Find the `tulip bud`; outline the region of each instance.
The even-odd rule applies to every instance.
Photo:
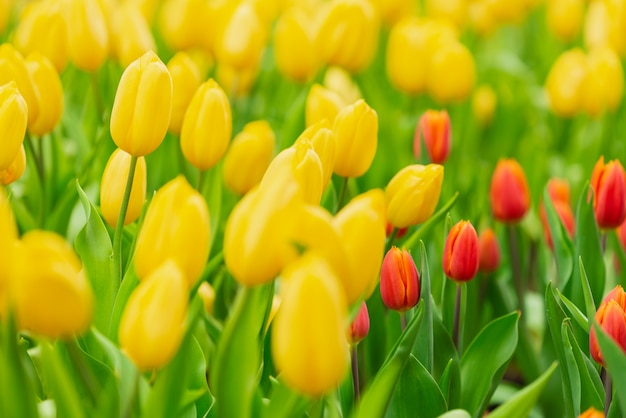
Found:
[[[39,52],[48,58],[53,64],[59,74],[65,67],[67,62],[68,46],[67,24],[61,6],[61,2],[51,1],[42,1],[38,2],[31,2],[25,7],[17,26],[12,41],[17,49],[23,54],[27,55],[35,51]]]
[[[173,90],[172,91],[172,110],[169,127],[169,132],[179,136],[185,113],[195,93],[202,83],[202,78],[196,64],[187,53],[179,50],[170,60],[167,65],[168,71],[171,73]]]
[[[208,50],[212,50],[215,38],[216,23],[221,15],[220,5],[217,9],[208,2],[204,0],[165,0],[162,3],[158,21],[159,31],[165,42],[171,49],[177,51],[188,50],[195,47],[200,47]]]
[[[360,298],[367,299],[374,290],[378,281],[380,268],[384,254],[386,217],[385,210],[384,193],[379,189],[373,189],[354,198],[336,214],[333,223],[345,247],[347,260],[350,267],[351,276],[345,287],[348,302],[353,303]]]
[[[569,203],[570,195],[568,182],[555,178],[549,180],[548,185],[548,192],[555,210],[565,228],[571,238],[573,236],[575,229],[575,218]],[[544,204],[541,202],[540,209],[540,218],[543,226],[547,244],[552,250],[553,246],[553,242],[546,211]]]
[[[18,239],[18,235],[11,207],[3,187],[0,186],[0,254],[3,254],[4,262],[0,263],[0,320],[4,317],[7,307],[8,288],[10,281],[13,277],[14,257],[14,246]]]
[[[591,1],[588,5],[584,25],[584,42],[587,50],[591,50],[599,46],[608,46],[623,57],[626,52],[626,40],[623,35],[626,22],[626,14],[622,1]]]
[[[360,177],[369,169],[376,153],[378,138],[378,115],[364,100],[360,100],[345,108],[336,116],[332,128],[336,136],[337,143],[334,173],[344,177]]]
[[[133,156],[145,156],[155,150],[163,140],[169,124],[172,104],[172,79],[166,67],[154,52],[149,51],[129,65],[125,70],[119,83],[112,110],[110,125],[111,136],[117,146]]]
[[[39,110],[39,102],[33,80],[27,68],[26,63],[22,55],[9,43],[0,45],[0,86],[7,83],[14,81],[27,106],[28,124],[32,124],[37,118]],[[21,122],[16,125],[21,127]],[[3,94],[10,94],[6,92]]]
[[[132,293],[127,303],[120,321],[118,335],[121,349],[128,355],[139,369],[143,371],[161,368],[170,361],[179,348],[184,332],[184,322],[187,312],[188,298],[187,279],[175,261],[168,259],[149,274]]]
[[[113,25],[111,44],[115,54],[122,67],[126,67],[147,52],[156,50],[156,45],[148,23],[137,5],[126,3],[115,9],[115,13],[113,17]]]
[[[580,414],[578,418],[605,418],[604,412],[596,410],[594,407],[590,407],[582,413]]]
[[[26,164],[26,156],[25,151],[23,143],[15,159],[13,161],[6,169],[0,170],[0,184],[5,186],[14,182],[20,179],[23,174],[25,170]]]
[[[494,232],[490,227],[481,232],[478,243],[479,247],[479,264],[478,271],[485,273],[492,273],[496,271],[500,264],[500,247],[496,236]]]
[[[392,225],[397,228],[403,228],[425,222],[433,213],[439,200],[444,173],[444,167],[436,164],[422,165],[417,164],[408,166],[399,171],[389,182],[385,191],[387,204],[387,216]]]
[[[322,121],[308,127],[298,138],[295,143],[306,141],[310,141],[316,154],[317,154],[321,162],[323,175],[322,188],[325,189],[329,182],[332,176],[335,160],[336,138],[327,119]]]
[[[477,233],[472,224],[468,221],[461,220],[451,228],[445,243],[444,252],[442,261],[444,273],[448,277],[456,282],[467,282],[474,278],[479,268],[479,245]]]
[[[243,195],[260,182],[272,159],[275,146],[275,135],[269,123],[263,120],[247,123],[241,132],[235,136],[224,158],[223,169],[224,184],[236,194]]]
[[[0,86],[0,138],[2,138],[2,147],[0,147],[0,170],[4,170],[11,166],[19,154],[20,148],[23,142],[27,124],[28,112],[27,106],[25,101],[21,95],[15,82],[10,82]]]
[[[69,0],[67,21],[72,23],[68,25],[69,54],[70,58],[75,65],[79,68],[86,71],[94,71],[98,70],[107,58],[109,51],[109,38],[107,25],[104,13],[98,1],[96,0]]]
[[[582,83],[581,90],[581,103],[582,107],[587,113],[593,117],[600,116],[606,109],[613,110],[619,107],[622,99],[624,84],[623,72],[620,59],[614,51],[607,47],[598,47],[588,53],[587,62],[587,69],[586,76]]]
[[[213,314],[213,309],[216,295],[213,287],[208,282],[204,281],[198,288],[198,293],[202,298],[205,310],[208,314]]]
[[[199,279],[208,257],[210,250],[210,233],[209,210],[203,197],[187,183],[184,177],[180,176],[167,183],[157,191],[148,208],[141,229],[138,234],[134,258],[135,269],[139,278],[143,279],[152,273],[162,260],[171,259],[176,262],[186,278],[190,287]]]
[[[594,192],[593,201],[595,215],[598,225],[602,229],[610,229],[618,227],[626,217],[626,174],[619,160],[613,160],[606,164],[604,162],[604,158],[602,155],[594,167],[591,179],[591,186]]]
[[[546,14],[548,27],[552,33],[563,42],[568,42],[575,39],[581,27],[585,8],[585,4],[584,0],[547,0]]]
[[[69,337],[76,333],[81,333],[89,327],[92,318],[94,298],[92,290],[81,264],[80,260],[71,247],[61,236],[51,232],[34,230],[24,235],[16,251],[15,276],[10,285],[11,302],[13,306],[19,327],[50,338]]]
[[[490,188],[490,198],[492,211],[496,220],[507,223],[514,223],[519,221],[524,217],[530,206],[530,196],[525,174],[518,162],[513,159],[500,159],[497,164],[492,176]]]
[[[324,74],[323,86],[337,93],[342,98],[343,102],[347,104],[356,102],[358,100],[364,98],[358,86],[353,77],[349,72],[342,68],[337,66],[332,66],[327,68]]]
[[[417,125],[414,137],[413,149],[415,158],[419,159],[421,155],[421,139],[423,138],[431,162],[437,164],[443,164],[447,159],[450,151],[451,143],[451,132],[450,119],[446,110],[440,111],[429,110],[421,116]]]
[[[352,345],[358,344],[361,341],[366,337],[369,331],[370,325],[370,321],[367,306],[364,300],[360,306],[359,310],[356,316],[352,322],[348,330],[347,336],[348,342]]]
[[[415,15],[417,11],[415,2],[411,0],[372,0],[371,2],[377,10],[378,14],[383,22],[387,25],[390,26],[405,17],[411,15]]]
[[[349,362],[348,346],[345,334],[348,325],[346,300],[333,272],[323,258],[313,253],[306,253],[283,270],[281,278],[288,284],[282,294],[282,302],[274,320],[271,338],[273,359],[282,379],[291,387],[300,392],[313,396],[319,396],[337,387],[346,375]]]
[[[41,136],[52,131],[60,120],[62,115],[64,106],[63,95],[63,87],[58,72],[51,62],[44,56],[37,52],[29,54],[25,61],[28,70],[32,78],[38,103],[39,110],[35,119],[29,122],[28,128],[29,132],[35,135]]]
[[[316,54],[314,43],[314,33],[310,17],[301,9],[295,7],[282,13],[276,23],[274,35],[274,54],[278,70],[287,77],[299,82],[303,82],[313,77],[319,66],[319,60]]]
[[[406,249],[401,250],[394,245],[386,254],[382,264],[380,279],[380,290],[382,299],[386,306],[390,309],[402,312],[412,308],[418,303],[420,295],[420,284],[418,272],[412,257]]]
[[[452,22],[457,27],[462,27],[465,22],[467,14],[467,5],[465,0],[426,0],[426,15],[432,18],[446,20]]]
[[[337,93],[318,84],[314,84],[311,88],[307,97],[305,105],[305,123],[307,127],[326,119],[332,124],[339,113],[346,105],[341,97]]]
[[[570,117],[580,110],[582,103],[582,86],[587,74],[587,58],[581,49],[572,49],[561,54],[553,64],[547,77],[545,87],[552,111],[559,116],[564,117]]]
[[[100,191],[100,204],[103,216],[107,223],[112,227],[116,227],[128,177],[132,156],[119,148],[113,152],[108,161],[103,173]],[[147,178],[147,171],[145,157],[139,157],[136,164],[127,212],[124,221],[124,225],[134,222],[139,216],[146,198]]]
[[[327,64],[340,66],[353,73],[362,71],[368,66],[374,57],[376,51],[379,34],[379,23],[374,8],[368,0],[335,0],[326,6],[320,19],[321,23],[316,41],[316,48],[322,60]]]
[[[472,100],[472,107],[474,116],[481,126],[487,126],[492,122],[497,104],[497,97],[495,92],[489,85],[480,85],[475,91]]]
[[[453,42],[445,44],[433,54],[428,71],[426,84],[428,92],[436,101],[443,103],[457,102],[466,99],[470,94],[475,84],[476,72],[474,59],[471,53],[465,46],[458,42]]]
[[[184,155],[189,162],[200,170],[206,170],[216,165],[226,152],[231,138],[232,130],[232,117],[230,105],[227,97],[223,90],[213,79],[209,80],[201,85],[194,95],[185,114],[182,125],[180,137],[181,148]]]
[[[621,286],[618,285],[605,297],[595,315],[595,320],[599,325],[618,345],[626,353],[626,294]],[[590,348],[589,346],[590,353],[595,361],[604,366],[604,359],[598,343],[595,327],[591,326],[589,337]]]

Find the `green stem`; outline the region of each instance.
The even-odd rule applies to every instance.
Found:
[[[340,190],[338,195],[336,212],[337,212],[343,207],[343,203],[346,197],[348,185],[349,178],[347,177],[343,177],[341,183]]]
[[[136,166],[138,158],[137,156],[132,156],[131,158],[129,170],[124,193],[118,217],[114,235],[113,246],[113,250],[114,268],[118,275],[117,279],[121,282],[123,278],[122,242],[124,223],[129,203]]]
[[[516,235],[515,225],[511,224],[508,227],[508,232],[509,246],[513,277],[517,296],[518,308],[522,313],[524,306],[524,293],[523,278],[522,274]]]
[[[401,330],[403,333],[406,328],[407,324],[406,312],[400,312],[400,320]]]
[[[604,414],[605,417],[608,417],[608,413],[612,399],[612,379],[607,369],[603,369],[603,380],[605,391]]]
[[[353,385],[354,405],[356,406],[360,397],[360,386],[359,377],[358,358],[358,354],[357,345],[355,344],[351,349],[351,357],[352,377]]]
[[[460,332],[461,303],[462,299],[462,284],[456,282],[456,294],[454,315],[453,330],[453,342],[458,351],[460,352],[460,340],[459,336]]]
[[[387,241],[385,248],[385,255],[390,250],[393,244],[398,233],[398,228],[396,228],[394,227]]]
[[[28,133],[26,133],[25,140],[26,147],[29,149],[35,163],[35,166],[40,186],[40,194],[41,202],[40,202],[38,218],[39,222],[39,226],[43,226],[44,220],[46,213],[46,201],[45,178],[45,172],[43,156],[42,148],[38,151],[32,136]]]
[[[97,71],[93,71],[90,75],[92,90],[93,90],[94,102],[99,121],[104,120],[104,116],[105,108],[103,98],[100,89],[98,73]]]
[[[139,392],[140,380],[141,374],[135,369],[133,369],[135,376],[132,394],[131,393],[130,401],[127,405],[126,409],[122,415],[123,418],[130,418],[134,415],[133,413],[133,409],[135,405],[138,398]]]
[[[205,181],[207,176],[206,177],[207,170],[200,170],[199,173],[198,180],[198,184],[197,189],[200,194],[202,194]]]
[[[79,346],[75,336],[65,341],[65,344],[70,358],[76,370],[86,389],[93,404],[96,405],[98,400],[99,392],[98,384],[92,372],[85,361],[82,351]]]

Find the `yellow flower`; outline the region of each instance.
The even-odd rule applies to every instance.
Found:
[[[29,2],[22,13],[13,36],[13,42],[16,48],[26,55],[34,51],[38,51],[47,57],[54,65],[57,71],[60,72],[65,68],[67,62],[68,52],[67,24],[61,8],[61,3],[53,0],[45,0],[47,1]]]
[[[126,3],[114,9],[115,11],[112,24],[112,33],[113,39],[111,40],[113,52],[122,66],[126,67],[146,52],[152,50],[156,50],[156,45],[151,32],[149,25],[138,6],[130,3]]]
[[[184,331],[184,321],[187,313],[188,297],[187,280],[182,271],[174,261],[168,259],[146,277],[132,293],[127,303],[120,322],[118,335],[121,349],[128,355],[140,370],[158,369],[168,363],[178,350]]]
[[[582,25],[583,17],[585,9],[585,0],[547,0],[546,16],[548,27],[553,34],[562,41],[567,42],[575,39],[579,32]]]
[[[103,172],[100,193],[100,204],[103,216],[107,223],[113,227],[116,227],[122,201],[130,168],[131,158],[130,154],[118,148],[112,154],[109,159]],[[145,157],[139,157],[137,161],[133,181],[127,212],[124,221],[124,225],[134,222],[139,216],[144,202],[146,198],[147,178],[147,171]]]
[[[69,0],[67,13],[68,25],[69,55],[71,60],[77,67],[86,71],[94,71],[98,70],[107,58],[109,51],[109,37],[106,19],[102,8],[97,0]]]
[[[318,84],[314,84],[311,88],[307,97],[305,105],[305,122],[307,127],[326,119],[332,124],[337,115],[347,104],[337,93]]]
[[[474,86],[476,75],[475,63],[470,51],[465,46],[458,42],[445,43],[438,51],[433,54],[427,77],[427,89],[429,94],[436,100],[443,103],[454,102],[460,101],[466,99],[470,94]]]
[[[618,108],[621,102],[624,88],[624,77],[621,62],[618,56],[613,50],[606,46],[602,47],[597,47],[590,51],[587,57],[587,73],[581,87],[581,103],[583,110],[593,117],[600,116],[606,109],[613,110]]]
[[[172,104],[172,79],[166,67],[154,52],[150,51],[129,65],[124,72],[119,83],[112,110],[110,125],[111,135],[116,145],[128,153],[135,156],[144,156],[155,150],[163,140],[169,124]]]
[[[380,189],[373,189],[354,198],[336,214],[333,224],[339,233],[341,240],[344,244],[350,269],[350,280],[344,283],[345,290],[349,303],[353,303],[360,298],[367,299],[374,290],[378,281],[380,269],[384,254],[386,222],[385,197],[384,192]]]
[[[336,140],[335,135],[328,120],[326,119],[308,127],[298,138],[294,144],[308,140],[311,144],[315,152],[319,157],[322,167],[323,178],[322,181],[322,189],[325,189],[331,179],[334,167],[336,150]]]
[[[316,53],[314,43],[314,36],[311,19],[302,9],[294,7],[282,13],[277,21],[274,34],[274,54],[278,70],[285,76],[300,82],[306,81],[314,76],[319,66],[319,60]]]
[[[584,39],[585,45],[588,50],[601,46],[608,46],[623,57],[626,53],[626,39],[623,35],[626,28],[626,5],[622,0],[614,1],[597,0],[589,2],[584,23]]]
[[[358,100],[363,98],[361,91],[350,73],[342,68],[337,66],[329,66],[324,73],[323,86],[339,95],[342,100],[342,107],[350,103],[354,103]]]
[[[391,26],[403,18],[412,14],[416,14],[417,10],[415,2],[411,0],[370,0],[375,7],[381,19],[386,25]]]
[[[35,119],[29,122],[28,131],[35,135],[41,136],[52,131],[60,120],[62,115],[64,106],[63,93],[63,87],[58,72],[51,62],[43,55],[37,52],[32,52],[25,60],[26,66],[32,78],[37,97],[39,110]]]
[[[167,45],[173,50],[177,51],[190,49],[196,47],[202,47],[210,50],[213,46],[215,36],[216,14],[211,5],[205,0],[165,0],[162,4],[159,19],[159,31]]]
[[[358,72],[364,70],[371,62],[376,52],[379,33],[379,22],[374,8],[368,0],[334,0],[322,9],[321,24],[316,41],[317,50],[322,60],[327,64],[340,66],[351,72]]]
[[[376,152],[378,139],[378,115],[364,100],[360,100],[345,108],[336,116],[333,126],[333,130],[336,136],[337,145],[334,172],[342,177],[358,177],[364,174],[369,168],[374,158]]]
[[[472,107],[474,116],[483,127],[490,124],[493,118],[497,104],[497,96],[495,91],[489,85],[483,84],[478,87],[475,91],[472,98]]]
[[[0,33],[3,33],[5,29],[10,16],[13,3],[11,0],[0,0]]]
[[[23,143],[15,159],[13,161],[10,166],[0,171],[0,184],[5,185],[5,186],[14,182],[20,179],[23,174],[25,170],[26,164],[26,156],[25,151]]]
[[[208,282],[204,281],[198,288],[198,293],[202,298],[205,310],[208,314],[212,314],[216,295],[215,296],[215,291],[213,287]]]
[[[202,83],[202,78],[198,67],[190,56],[185,51],[178,51],[170,60],[167,65],[168,70],[171,74],[173,87],[172,106],[172,112],[169,127],[169,131],[174,134],[179,135],[180,133],[185,113],[195,93]]]
[[[32,124],[38,116],[39,110],[39,102],[33,80],[27,68],[23,57],[10,43],[0,44],[0,86],[11,81],[15,82],[20,94],[26,102],[28,115],[28,125]]]
[[[4,317],[7,308],[8,288],[10,281],[13,277],[13,270],[15,262],[14,257],[14,247],[18,238],[18,234],[11,207],[3,187],[0,186],[0,254],[3,254],[4,262],[0,263],[0,320]]]
[[[467,0],[426,0],[426,14],[431,17],[451,21],[456,27],[460,28],[465,24],[467,13]]]
[[[210,221],[208,207],[203,197],[187,183],[184,177],[180,176],[167,183],[158,190],[151,202],[138,235],[134,258],[135,269],[139,278],[143,279],[150,275],[164,259],[171,259],[177,263],[187,280],[190,288],[199,279],[204,268],[210,251]]]
[[[300,392],[313,396],[319,396],[337,387],[346,375],[349,363],[348,346],[344,331],[348,327],[346,301],[333,272],[323,258],[313,253],[307,253],[286,268],[281,277],[288,285],[285,292],[281,295],[282,302],[274,320],[271,339],[273,360],[282,379],[291,387]]]
[[[568,117],[572,116],[580,110],[582,106],[582,85],[587,75],[587,59],[582,50],[575,48],[561,54],[552,65],[545,84],[545,89],[547,93],[552,111],[559,116],[564,117]]]
[[[390,180],[385,191],[387,203],[387,216],[391,224],[397,228],[403,228],[425,222],[433,213],[437,205],[439,198],[444,175],[444,167],[437,164],[422,165],[416,164],[405,167],[401,170]]]
[[[193,165],[201,170],[206,170],[216,165],[226,152],[231,138],[232,130],[232,115],[228,98],[222,89],[213,79],[209,79],[199,87],[192,98],[184,117],[181,130],[180,141],[182,151],[186,159]]]
[[[81,264],[80,260],[71,247],[62,237],[52,232],[33,230],[24,235],[20,243],[16,248],[15,276],[10,285],[11,302],[13,306],[19,327],[51,338],[68,337],[86,330],[91,323],[94,300],[93,292]]]
[[[218,63],[216,70],[216,78],[220,86],[223,86],[224,90],[227,91],[229,96],[233,98],[245,96],[249,93],[257,78],[259,67],[257,66],[250,68],[238,70],[224,63]]]
[[[275,146],[275,135],[269,123],[263,120],[247,123],[241,132],[235,136],[224,158],[223,171],[224,184],[232,191],[237,194],[243,195],[260,182],[267,168],[272,160]]]
[[[25,101],[21,95],[15,82],[10,82],[0,86],[0,138],[2,138],[2,147],[0,147],[0,170],[6,169],[12,165],[16,158],[22,145],[26,130],[28,114],[27,106]]]

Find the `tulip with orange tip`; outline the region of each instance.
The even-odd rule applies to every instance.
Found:
[[[527,212],[530,206],[530,194],[525,174],[522,168],[516,160],[512,159],[501,159],[498,162],[492,176],[490,188],[490,199],[492,211],[496,220],[506,223],[515,223],[521,220]]]
[[[370,325],[370,320],[367,306],[365,302],[363,301],[360,306],[359,310],[356,316],[352,322],[350,326],[347,334],[348,342],[352,345],[357,344],[364,339],[367,335],[369,331]]]
[[[443,111],[427,110],[420,118],[416,128],[413,146],[414,155],[417,160],[421,157],[421,140],[423,138],[430,161],[436,164],[443,164],[447,159],[450,152],[451,144],[451,126],[449,117],[447,111]]]
[[[605,416],[603,412],[597,410],[593,407],[590,407],[578,416],[578,418],[604,418]]]
[[[403,312],[413,307],[418,303],[420,295],[420,284],[418,272],[412,257],[406,249],[401,250],[394,246],[387,253],[383,261],[380,280],[380,289],[382,300],[388,308],[398,311]]]
[[[472,224],[468,221],[462,220],[452,227],[446,240],[444,250],[442,263],[444,272],[448,277],[456,282],[466,282],[474,278],[479,268],[479,245],[477,233]]]
[[[601,156],[594,167],[591,179],[591,186],[593,190],[593,203],[596,220],[600,229],[610,229],[618,227],[626,217],[626,174],[620,160],[612,160],[605,164],[603,155]]]
[[[618,285],[606,295],[596,313],[594,318],[603,331],[608,334],[623,351],[626,352],[626,293],[621,286]],[[595,327],[591,326],[589,337],[589,350],[591,355],[595,361],[604,366],[604,358],[598,343]]]
[[[496,271],[500,264],[501,255],[500,252],[500,247],[495,233],[492,228],[487,228],[480,233],[479,238],[479,271],[485,273],[491,273]]]

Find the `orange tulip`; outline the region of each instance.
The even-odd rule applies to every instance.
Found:
[[[597,311],[595,316],[595,320],[606,333],[621,347],[622,351],[626,352],[626,293],[621,286],[618,285],[605,297]],[[604,359],[599,346],[594,326],[592,327],[589,334],[590,353],[595,361],[604,366]]]
[[[359,310],[359,311],[350,326],[348,334],[348,342],[352,344],[357,344],[366,337],[369,331],[370,326],[370,322],[369,315],[366,303],[363,301]]]
[[[419,300],[420,292],[420,285],[418,272],[412,257],[406,249],[401,250],[394,246],[387,253],[383,261],[381,272],[380,288],[382,299],[387,307],[401,312],[405,311],[415,306]]]
[[[491,273],[497,270],[500,264],[500,249],[498,241],[493,229],[487,228],[480,233],[479,240],[479,272]]]
[[[452,227],[449,233],[445,243],[443,258],[443,269],[445,274],[451,279],[458,282],[465,282],[471,280],[476,275],[479,265],[479,246],[478,237],[476,231],[470,222],[462,220]]]
[[[530,195],[525,174],[518,162],[512,159],[501,159],[497,164],[491,180],[490,195],[491,206],[495,218],[500,221],[507,223],[512,223],[520,221],[524,217],[530,206]]]
[[[414,138],[414,154],[416,159],[419,159],[421,155],[421,142],[422,136],[431,162],[437,164],[443,164],[447,159],[450,151],[451,143],[451,132],[450,119],[446,110],[441,111],[429,110],[421,116],[417,126]]]
[[[605,164],[603,155],[598,161],[593,169],[591,181],[591,186],[594,192],[593,201],[594,210],[598,226],[602,229],[610,229],[618,227],[626,217],[626,174],[622,165],[618,160],[613,160]]]
[[[590,407],[585,411],[581,414],[580,414],[578,418],[604,418],[605,416],[603,412],[597,410],[593,407]]]

